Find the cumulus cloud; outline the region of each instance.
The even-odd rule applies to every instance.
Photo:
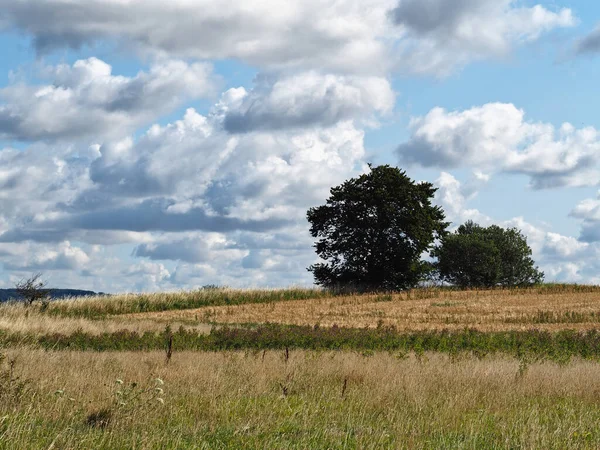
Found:
[[[69,201],[75,198],[81,189],[89,184],[87,173],[89,163],[89,159],[85,157],[85,150],[79,155],[70,147],[59,146],[55,147],[42,144],[35,144],[25,150],[18,150],[10,148],[0,149],[0,216],[13,223],[19,218],[25,220],[36,215],[47,217],[53,213],[55,204],[62,201]]]
[[[585,243],[596,242],[600,242],[600,192],[598,197],[593,199],[586,199],[577,204],[570,214],[570,216],[582,220],[581,232],[579,238],[579,240]]]
[[[36,144],[25,151],[9,149],[0,150],[0,172],[2,217],[13,224],[0,237],[1,241],[16,240],[61,241],[67,239],[97,240],[92,232],[120,232],[119,238],[131,233],[235,230],[263,231],[277,229],[304,217],[306,208],[323,199],[332,185],[363,169],[363,131],[357,128],[352,119],[367,113],[368,107],[349,109],[337,117],[303,126],[290,123],[273,130],[248,130],[241,134],[231,134],[225,125],[228,115],[238,110],[248,94],[243,88],[228,90],[207,116],[189,108],[182,119],[163,126],[155,125],[138,138],[108,139],[100,145],[82,145]],[[386,81],[368,79],[361,85],[355,78],[335,77],[333,92],[358,92],[372,85],[384,87],[383,99],[363,100],[373,108],[386,111],[393,97]],[[316,98],[325,110],[343,109],[350,104],[343,95],[324,95],[320,83],[310,82],[300,94],[290,97]],[[272,102],[273,90],[266,90],[263,99],[256,90],[251,94],[265,114],[275,115],[268,110],[281,108],[280,103]],[[77,85],[90,78],[87,73],[75,75],[63,73],[64,85]]]
[[[34,80],[17,78],[0,91],[0,140],[36,142],[24,149],[0,148],[0,248],[5,269],[20,272],[36,269],[52,271],[58,282],[99,290],[164,290],[218,283],[235,286],[309,284],[312,278],[305,268],[316,260],[305,217],[307,208],[323,203],[331,187],[365,171],[364,130],[394,109],[395,95],[388,81],[394,72],[414,72],[443,76],[473,60],[507,55],[514,47],[533,40],[549,30],[571,25],[575,21],[569,9],[552,11],[542,6],[521,7],[512,1],[459,1],[446,11],[447,2],[399,0],[305,0],[253,2],[251,8],[242,1],[194,0],[72,0],[0,0],[0,30],[15,31],[30,37],[39,54],[65,48],[116,48],[150,62],[150,67],[134,76],[117,75],[108,64],[96,58],[43,68]],[[507,107],[504,118],[517,124],[500,125],[493,133],[501,134],[503,128],[525,137],[506,138],[504,155],[499,160],[482,158],[470,182],[462,183],[448,173],[440,175],[438,197],[456,221],[468,218],[484,221],[488,217],[467,206],[481,184],[487,182],[498,167],[510,172],[534,165],[520,154],[536,155],[529,143],[550,130],[545,126],[526,123]],[[165,124],[160,118],[193,100],[212,95],[217,81],[207,60],[234,59],[259,70],[254,86],[226,90],[208,114],[189,108],[181,118]],[[589,139],[589,149],[552,160],[542,178],[549,183],[572,183],[592,161],[594,136],[565,127],[555,142],[570,148],[564,141]],[[434,151],[433,157],[447,160],[448,167],[460,167],[465,154]],[[434,133],[415,143],[440,145],[444,138]],[[484,129],[478,139],[489,139]]]
[[[142,225],[145,217],[163,211],[165,224],[170,221],[183,224],[188,216],[198,223],[213,220],[211,214],[237,218],[241,221],[271,218],[287,219],[299,217],[298,210],[323,197],[332,182],[341,181],[359,165],[364,154],[363,139],[364,134],[349,121],[298,129],[285,129],[267,132],[260,131],[233,136],[222,125],[230,102],[237,104],[239,90],[229,90],[210,115],[204,117],[191,108],[182,119],[166,126],[154,126],[136,142],[129,140],[105,145],[99,148],[100,157],[91,162],[89,175],[94,185],[80,193],[78,199],[64,205],[64,211],[97,210],[97,203],[145,199],[151,196],[172,199],[163,201],[160,206],[155,203],[142,204],[130,216]],[[206,211],[206,217],[200,219],[201,209]],[[220,223],[214,226],[228,226]]]
[[[550,124],[530,122],[526,121],[524,111],[511,104],[492,103],[462,111],[449,112],[441,108],[434,108],[426,116],[410,119],[411,138],[397,148],[397,153],[402,162],[417,164],[427,167],[453,168],[466,166],[489,172],[521,173],[530,176],[532,188],[539,189],[566,186],[583,186],[596,185],[600,180],[599,160],[600,156],[600,136],[597,129],[590,127],[578,129],[565,122],[558,131]]]
[[[254,130],[273,130],[294,127],[303,127],[316,125],[327,126],[345,120],[369,116],[375,113],[389,113],[395,104],[395,95],[388,81],[378,77],[367,77],[322,75],[313,71],[283,78],[262,77],[257,86],[250,92],[239,92],[239,99],[225,113],[224,125],[226,130],[232,133],[248,132]]]
[[[251,9],[243,1],[222,2],[218,0],[173,0],[167,3],[158,0],[132,1],[95,0],[65,2],[61,0],[0,0],[0,29],[16,29],[32,37],[35,47],[41,52],[64,47],[77,48],[100,41],[114,41],[123,47],[147,54],[200,59],[219,59],[234,58],[258,67],[273,69],[325,69],[339,72],[382,73],[393,68],[405,71],[442,75],[474,59],[504,56],[515,46],[538,38],[542,33],[556,28],[572,26],[576,21],[570,9],[550,10],[541,5],[529,7],[519,6],[515,0],[425,0],[345,0],[333,2],[326,0],[295,0],[282,3],[274,0],[254,2]]]
[[[133,278],[122,258],[124,252],[135,258],[162,263],[169,276],[155,266],[143,266],[159,272],[146,273],[136,289],[160,286],[164,289],[215,283],[239,286],[253,283],[271,285],[310,283],[310,274],[304,269],[315,260],[305,216],[307,209],[324,201],[331,187],[365,170],[363,132],[357,125],[363,116],[387,112],[387,100],[365,99],[369,106],[349,110],[331,119],[298,125],[291,120],[286,125],[268,129],[247,127],[244,133],[231,133],[225,125],[227,115],[238,109],[251,94],[267,113],[274,91],[264,90],[265,100],[255,91],[236,88],[226,91],[206,116],[188,108],[181,119],[165,125],[154,125],[138,136],[113,139],[89,146],[82,144],[38,143],[24,150],[0,149],[0,182],[6,186],[0,193],[0,247],[34,245],[42,254],[57,248],[67,241],[77,243],[89,256],[92,248],[119,250],[98,253],[75,271],[81,279],[120,278],[111,290],[127,284],[122,280]],[[306,89],[301,95],[316,100],[325,110],[344,109],[348,103],[342,92],[358,92],[373,80],[366,78],[364,86],[354,77],[333,77],[334,95],[323,95],[319,83],[308,83],[315,92]],[[64,264],[56,257],[26,264],[18,267],[46,267],[52,271]],[[199,279],[193,269],[205,274]],[[96,280],[85,286],[94,289]],[[294,95],[299,103],[305,101]]]
[[[133,255],[137,257],[146,257],[152,260],[168,260],[183,261],[191,263],[202,263],[210,262],[211,258],[216,255],[210,251],[216,246],[219,250],[223,250],[223,235],[205,233],[207,234],[192,237],[178,238],[173,240],[165,241],[161,239],[151,243],[141,244],[135,248]]]
[[[386,65],[384,46],[378,38],[386,35],[386,13],[394,4],[391,0],[329,2],[324,0],[294,0],[282,4],[276,1],[253,2],[250,8],[246,2],[236,1],[224,3],[219,0],[173,0],[166,3],[159,0],[130,1],[92,0],[65,2],[61,0],[27,0],[17,2],[2,0],[0,4],[0,28],[21,30],[33,37],[34,44],[40,52],[63,47],[76,48],[102,40],[115,40],[123,46],[146,53],[196,59],[218,59],[235,58],[256,66],[275,68],[327,68],[357,71],[369,71]]]
[[[473,182],[466,184],[462,183],[450,173],[442,172],[434,184],[438,189],[435,195],[436,203],[443,208],[448,220],[452,222],[454,228],[469,220],[471,220],[482,225],[486,225],[491,223],[491,219],[476,209],[468,208],[467,203],[477,195],[477,190]]]
[[[570,261],[577,260],[589,253],[591,247],[588,243],[579,241],[575,238],[570,236],[564,236],[556,233],[548,232],[546,235],[543,250],[544,254],[548,257],[552,257],[560,261]]]
[[[507,55],[513,46],[536,39],[543,33],[556,28],[573,26],[576,22],[571,10],[567,8],[556,11],[551,11],[539,4],[531,7],[518,6],[516,0],[400,0],[397,6],[390,14],[394,22],[408,32],[405,40],[411,44],[401,48],[401,54],[418,72],[444,74],[456,66],[464,65],[470,61],[487,57],[502,57]]]
[[[4,266],[5,270],[18,271],[66,270],[80,271],[90,260],[89,256],[80,247],[72,246],[70,242],[66,241],[55,246],[49,247],[31,243],[11,246],[4,246],[5,259]]]
[[[72,66],[62,65],[44,68],[42,75],[50,79],[50,84],[42,85],[28,84],[24,81],[18,81],[0,90],[0,138],[25,141],[68,139],[94,136],[103,138],[130,133],[139,126],[150,122],[174,109],[185,101],[209,95],[216,89],[211,65],[202,63],[189,64],[182,61],[167,61],[154,64],[148,72],[140,72],[135,77],[113,76],[111,66],[95,57],[75,62]]]

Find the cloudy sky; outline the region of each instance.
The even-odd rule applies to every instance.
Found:
[[[329,188],[365,171],[368,163],[398,165],[416,179],[432,181],[439,187],[437,200],[455,226],[468,219],[522,228],[548,281],[600,282],[600,89],[600,6],[587,0],[262,0],[0,0],[0,287],[11,287],[15,280],[41,270],[52,285],[109,292],[188,289],[208,284],[242,287],[310,285],[312,280],[305,267],[316,261],[305,213],[327,199]]]

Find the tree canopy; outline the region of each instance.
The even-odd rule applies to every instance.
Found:
[[[326,262],[312,265],[307,269],[313,273],[316,284],[326,287],[348,287],[364,290],[399,290],[415,286],[428,271],[429,264],[421,260],[421,255],[430,249],[435,241],[445,235],[448,224],[442,209],[431,202],[437,189],[430,182],[417,183],[408,177],[404,171],[388,165],[374,167],[370,166],[370,172],[349,180],[331,190],[331,194],[325,205],[309,209],[307,216],[311,225],[310,232],[317,240],[315,246],[317,254]]]
[[[539,271],[531,257],[532,253],[524,235],[516,228],[505,229],[496,225],[485,227],[480,226],[471,220],[462,225],[454,232],[443,237],[440,244],[431,254],[438,258],[437,266],[441,279],[462,288],[473,287],[491,287],[502,286],[507,287],[526,286],[543,282],[544,273]]]

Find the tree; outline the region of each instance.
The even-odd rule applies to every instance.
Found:
[[[505,229],[496,225],[482,227],[471,221],[461,225],[454,233],[443,236],[440,245],[431,253],[438,258],[437,267],[442,280],[463,288],[472,287],[490,287],[501,286],[506,287],[527,286],[539,283],[543,281],[544,274],[538,270],[531,256],[532,252],[527,243],[525,236],[516,228]]]
[[[30,278],[21,280],[15,285],[15,289],[29,307],[31,305],[36,301],[41,301],[43,307],[47,306],[48,295],[51,291],[50,289],[46,289],[47,282],[42,280],[42,273],[33,274]]]
[[[437,189],[429,182],[414,183],[403,170],[387,165],[375,167],[369,166],[371,172],[349,180],[330,190],[331,194],[325,205],[309,209],[306,216],[311,224],[311,236],[318,239],[315,244],[316,252],[326,263],[314,264],[307,269],[313,273],[316,284],[330,288],[350,288],[364,290],[398,290],[414,287],[428,271],[429,264],[421,260],[421,255],[430,249],[434,241],[445,234],[448,223],[444,222],[445,216],[440,207],[432,206],[431,201]]]

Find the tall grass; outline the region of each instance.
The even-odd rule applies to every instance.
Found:
[[[110,315],[115,315],[150,312],[191,309],[209,306],[267,303],[328,297],[333,295],[327,290],[298,288],[263,290],[242,290],[214,288],[185,292],[135,294],[122,294],[107,296],[74,298],[52,302],[47,308],[47,314],[70,317],[82,317],[92,319],[104,318]]]
[[[596,397],[600,389],[599,364],[576,360],[566,367],[550,363],[531,363],[524,370],[518,360],[501,357],[484,359],[456,358],[434,354],[397,356],[384,353],[366,356],[355,353],[290,351],[287,360],[281,351],[253,353],[236,352],[175,354],[168,367],[164,362],[164,353],[111,353],[46,352],[15,348],[6,355],[17,362],[16,375],[28,381],[27,389],[9,402],[0,402],[0,448],[43,448],[80,449],[271,448],[420,448],[535,449],[596,448],[600,447],[600,405]]]

